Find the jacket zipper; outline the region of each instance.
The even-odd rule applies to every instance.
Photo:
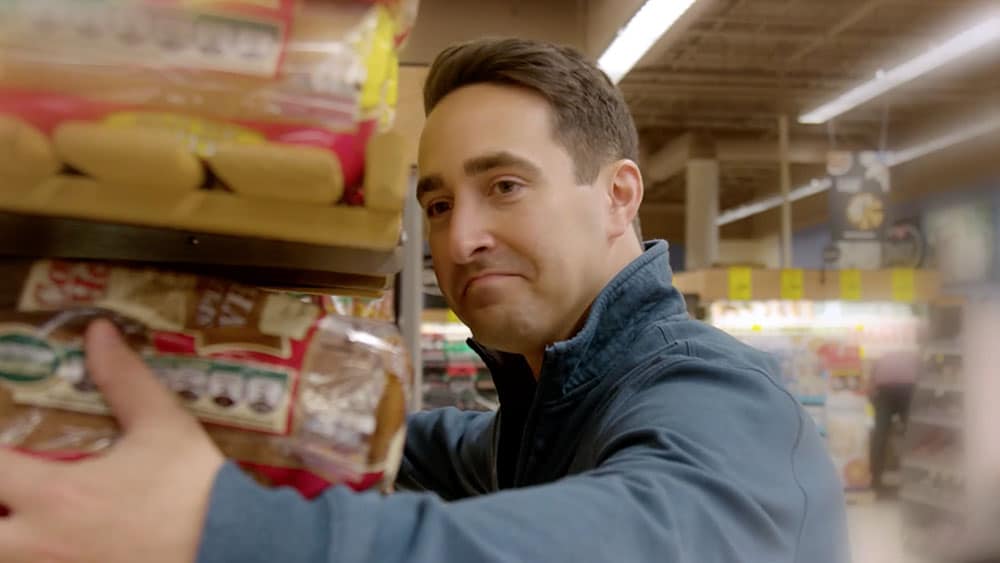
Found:
[[[552,382],[543,377],[545,367],[539,378],[539,384],[526,417],[519,447],[513,483],[514,488],[520,486],[524,480],[524,474],[527,470],[528,459],[535,448],[535,442],[528,437],[534,437],[535,431],[543,400],[548,395],[548,387]]]

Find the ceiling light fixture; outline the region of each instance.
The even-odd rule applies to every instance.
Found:
[[[994,15],[920,55],[900,65],[888,70],[879,70],[873,79],[845,93],[833,100],[817,108],[799,116],[798,121],[804,124],[822,124],[901,85],[906,83],[986,46],[1000,41],[1000,15]]]
[[[618,33],[610,45],[598,60],[598,67],[605,72],[614,83],[618,83],[666,31],[694,4],[696,0],[647,0],[622,29]]]
[[[927,141],[904,149],[887,153],[886,163],[890,168],[915,160],[944,149],[1000,130],[1000,113]],[[772,195],[722,212],[717,216],[716,225],[723,226],[781,206],[783,200],[781,195]],[[789,200],[793,202],[828,190],[833,187],[833,181],[828,177],[814,179],[808,184],[789,191]]]

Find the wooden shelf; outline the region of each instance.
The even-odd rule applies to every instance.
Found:
[[[275,186],[271,197],[249,196],[212,184],[210,189],[183,191],[157,190],[142,186],[112,184],[63,171],[33,183],[7,181],[0,183],[0,257],[53,258],[131,262],[226,277],[252,285],[307,292],[317,291],[366,296],[380,295],[402,266],[401,238],[404,203],[409,187],[410,168],[403,158],[404,141],[397,133],[374,134],[365,149],[364,206],[325,205],[283,198],[281,186]]]
[[[386,288],[402,265],[402,249],[378,250],[324,245],[155,227],[148,227],[97,221],[5,212],[0,211],[0,256],[9,259],[55,258],[127,262],[225,277],[256,286],[307,292],[333,292],[374,297]]]

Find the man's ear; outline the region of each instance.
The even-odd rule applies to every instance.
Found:
[[[641,173],[638,166],[633,160],[623,159],[611,164],[609,181],[607,185],[609,206],[609,238],[616,238],[630,231],[634,231],[633,220],[637,216],[644,194],[644,187]]]

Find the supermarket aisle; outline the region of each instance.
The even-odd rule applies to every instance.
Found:
[[[848,507],[848,518],[849,530],[852,546],[852,558],[854,563],[915,563],[912,558],[907,558],[902,547],[900,509],[898,502],[890,500],[867,504],[857,504]]]

